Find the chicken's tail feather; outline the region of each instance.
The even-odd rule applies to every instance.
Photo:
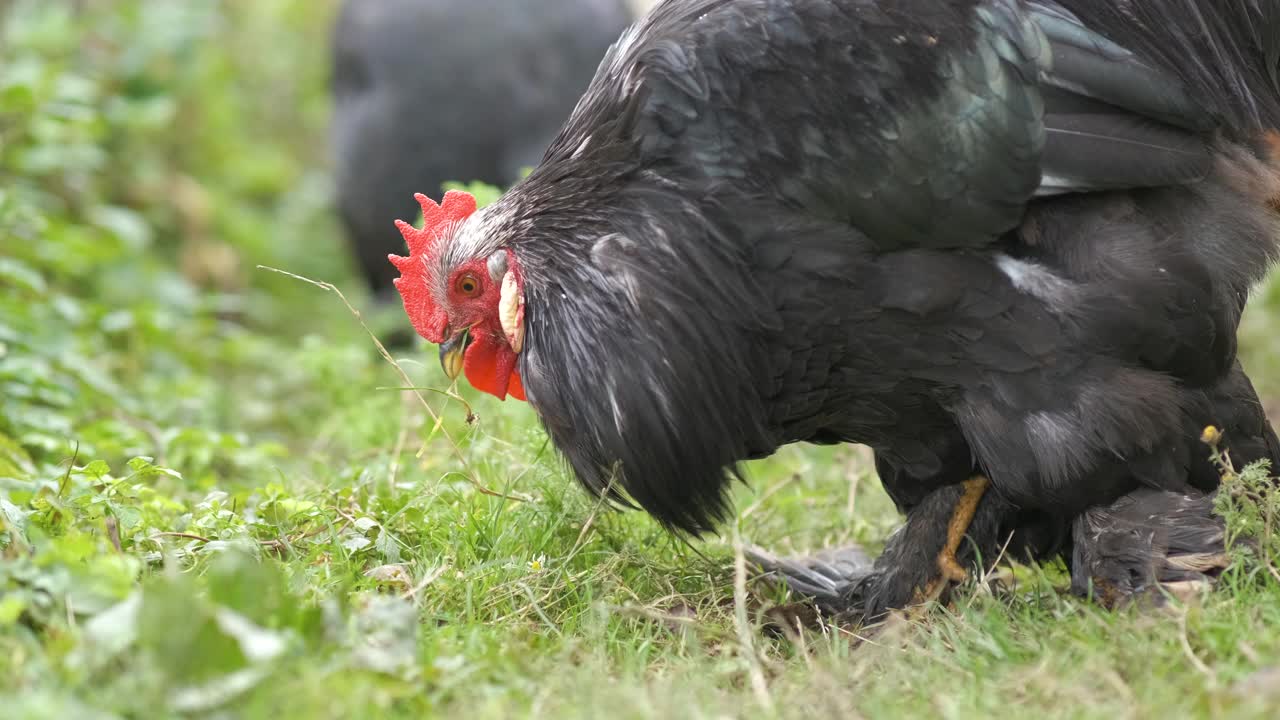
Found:
[[[1193,96],[1220,117],[1226,131],[1237,139],[1256,139],[1259,130],[1280,128],[1280,0],[1054,0],[1093,30],[1134,52],[1147,61],[1180,77]]]

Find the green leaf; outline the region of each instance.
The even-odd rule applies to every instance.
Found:
[[[125,530],[132,530],[141,524],[142,520],[142,511],[135,507],[116,503],[112,503],[110,507],[112,514],[117,520],[121,528]]]
[[[110,232],[124,244],[131,252],[142,252],[152,243],[152,230],[145,218],[135,211],[124,207],[103,205],[93,208],[89,213],[90,220],[97,226]]]
[[[345,549],[354,553],[369,547],[374,542],[362,535],[350,535],[341,542],[341,546]]]
[[[246,617],[226,608],[218,608],[214,614],[216,624],[223,633],[238,641],[242,655],[251,663],[261,663],[273,660],[285,652],[288,646],[287,640],[283,634],[267,630],[255,624]]]
[[[154,458],[142,456],[130,459],[127,464],[129,468],[133,473],[133,479],[142,482],[161,476],[165,476],[177,479],[182,479],[182,475],[177,471],[170,468],[154,465]]]
[[[396,540],[395,536],[384,528],[377,536],[375,542],[375,548],[382,556],[387,563],[399,563],[402,559],[400,544]]]
[[[9,477],[13,478],[28,477],[35,472],[33,461],[20,444],[0,431],[0,477]]]
[[[79,470],[80,473],[94,478],[98,480],[102,480],[110,475],[110,467],[104,460],[94,460]]]
[[[7,627],[16,623],[28,606],[28,599],[26,595],[14,592],[9,592],[0,597],[0,628]]]
[[[0,530],[7,529],[23,532],[25,529],[26,520],[30,513],[29,511],[25,511],[16,505],[12,503],[5,497],[0,494]]]
[[[98,659],[105,659],[117,655],[135,642],[138,635],[139,615],[142,605],[142,594],[136,591],[123,601],[104,610],[85,623],[85,633],[95,655]]]
[[[43,296],[47,291],[47,285],[43,277],[34,269],[12,258],[0,257],[0,285],[12,285],[32,295]]]

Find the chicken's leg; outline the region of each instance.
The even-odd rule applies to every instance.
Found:
[[[937,557],[938,567],[943,577],[953,582],[963,582],[968,575],[956,558],[956,554],[974,516],[979,503],[989,485],[989,481],[984,475],[977,475],[962,483],[963,492],[952,514],[948,527],[946,544]]]
[[[957,559],[956,555],[977,511],[980,502],[990,484],[988,478],[982,475],[976,475],[961,483],[962,491],[951,512],[947,527],[945,543],[936,558],[939,575],[915,595],[918,603],[938,597],[949,583],[961,583],[967,578],[967,572]]]
[[[930,494],[907,512],[906,524],[890,537],[881,556],[873,564],[857,548],[842,548],[833,555],[780,558],[759,549],[747,552],[761,567],[785,582],[800,594],[813,598],[824,612],[834,614],[856,613],[873,620],[890,610],[903,608],[941,597],[952,583],[963,581],[967,575],[961,560],[967,535],[974,545],[974,556],[990,557],[999,550],[1014,508],[997,495],[987,495],[988,478],[976,474],[968,480],[943,487]]]

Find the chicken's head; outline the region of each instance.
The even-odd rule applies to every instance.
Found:
[[[463,372],[474,387],[504,400],[508,394],[520,400],[526,399],[515,362],[524,345],[523,279],[513,253],[502,247],[484,256],[472,256],[453,246],[456,229],[476,210],[476,199],[466,192],[448,191],[439,205],[422,194],[415,195],[422,209],[424,220],[421,230],[401,220],[395,221],[410,248],[408,257],[388,256],[402,276],[394,281],[415,330],[427,340],[440,346],[441,365],[452,380]]]

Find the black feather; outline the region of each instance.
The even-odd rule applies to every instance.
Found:
[[[1181,79],[1146,63],[1130,49],[1112,42],[1092,24],[1084,23],[1064,9],[1072,4],[1045,0],[1041,1],[1028,2],[1030,13],[1048,40],[1052,59],[1043,70],[1043,80],[1048,86],[1087,97],[1186,129],[1202,131],[1212,129],[1213,122],[1205,107],[1190,97]]]
[[[1220,573],[1231,562],[1227,552],[1225,523],[1213,510],[1213,496],[1194,491],[1176,492],[1141,489],[1129,494],[1109,505],[1092,508],[1075,520],[1073,530],[1073,551],[1071,557],[1072,591],[1078,595],[1094,597],[1106,605],[1122,604],[1150,594],[1158,603],[1163,597],[1155,593],[1162,585],[1206,581]]]
[[[1043,176],[1037,194],[1042,195],[1109,189],[1178,185],[1203,179],[1211,169],[1213,156],[1206,138],[1128,114],[1048,114],[1045,119],[1047,139],[1041,162]]]
[[[1280,126],[1280,94],[1275,81],[1280,53],[1280,0],[1052,0],[1055,4],[1069,11],[1086,26],[1179,81],[1200,106],[1213,113],[1236,140],[1245,140],[1251,133]]]

